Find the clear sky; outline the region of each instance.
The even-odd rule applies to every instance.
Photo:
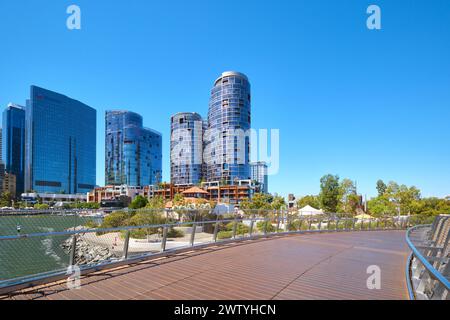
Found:
[[[169,158],[170,116],[176,112],[193,111],[206,116],[210,90],[214,81],[223,71],[236,70],[247,74],[252,84],[252,127],[280,130],[280,169],[278,174],[269,177],[269,191],[285,195],[292,193],[299,195],[318,193],[320,176],[330,173],[356,180],[359,192],[370,195],[376,194],[375,184],[378,178],[420,187],[424,196],[444,196],[450,194],[450,3],[446,0],[341,0],[265,1],[257,0],[197,1],[115,0],[48,0],[44,1],[2,0],[0,4],[0,105],[5,107],[8,102],[24,103],[29,94],[29,85],[34,84],[68,95],[97,109],[97,184],[104,185],[104,111],[110,109],[126,109],[143,114],[145,125],[163,133],[163,179],[170,180]],[[69,31],[66,26],[66,8],[72,4],[80,5],[82,16],[81,30]],[[368,30],[366,9],[371,4],[379,5],[382,12],[382,30]]]

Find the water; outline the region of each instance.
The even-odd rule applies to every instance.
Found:
[[[24,238],[16,240],[0,241],[0,281],[54,270],[61,270],[67,268],[69,263],[69,256],[61,247],[62,242],[69,238],[66,234],[65,236],[38,237],[36,238]],[[42,233],[64,231],[84,224],[94,218],[88,217],[81,217],[77,215],[66,216],[48,215],[38,215],[34,216],[0,216],[0,236],[13,235],[17,235],[17,226],[20,225],[21,229],[21,234]]]

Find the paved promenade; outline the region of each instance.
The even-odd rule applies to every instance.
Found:
[[[409,251],[404,240],[405,231],[375,231],[371,232],[344,232],[334,233],[294,235],[236,243],[208,248],[92,274],[83,277],[81,290],[68,290],[64,282],[47,285],[8,297],[10,299],[96,299],[198,299],[202,300],[225,299],[239,300],[254,299],[408,299],[405,275],[405,267]],[[381,272],[381,290],[367,289],[367,268],[372,265],[380,266]]]

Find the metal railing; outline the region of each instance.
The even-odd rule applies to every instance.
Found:
[[[205,247],[272,236],[319,232],[368,231],[402,229],[407,229],[414,220],[413,217],[397,216],[381,217],[374,219],[357,219],[347,215],[329,214],[301,217],[283,210],[266,210],[246,211],[244,215],[227,214],[208,221],[198,215],[198,209],[193,212],[185,211],[182,215],[191,217],[183,222],[171,222],[156,224],[130,225],[108,228],[79,226],[56,232],[39,232],[24,234],[0,236],[0,258],[10,262],[8,266],[14,272],[0,278],[0,294],[3,294],[42,284],[65,279],[71,275],[67,270],[73,270],[74,265],[83,274],[182,252]],[[46,255],[59,262],[39,265],[36,259],[44,258],[32,249],[35,243],[47,246]],[[30,255],[34,255],[31,265],[24,262]],[[24,265],[30,266],[21,272],[17,270]],[[0,267],[4,266],[0,260]],[[10,252],[5,257],[5,252]]]
[[[450,251],[450,215],[441,215],[436,217],[432,224],[426,225],[418,225],[411,228],[407,231],[406,240],[412,252],[409,258],[406,273],[410,298],[420,300],[450,300]]]

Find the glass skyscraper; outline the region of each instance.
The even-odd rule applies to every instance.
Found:
[[[140,186],[153,185],[161,182],[162,178],[162,135],[154,130],[143,127],[143,117],[136,113],[127,111],[107,111],[105,119],[105,181],[106,185],[117,185]]]
[[[258,162],[251,163],[251,172],[252,180],[256,181],[259,184],[261,193],[268,193],[268,167],[266,163],[267,162],[260,161]]]
[[[171,146],[170,144],[171,183],[176,184],[196,184],[200,183],[202,178],[203,138],[203,121],[200,115],[196,113],[179,113],[171,117]]]
[[[248,78],[244,74],[237,72],[224,72],[215,82],[211,93],[206,131],[204,134],[204,150],[203,157],[205,165],[204,168],[204,176],[207,181],[219,181],[232,184],[237,180],[247,179],[251,179],[250,164],[250,138],[249,131],[251,127],[251,88]]]
[[[19,195],[24,192],[25,162],[25,108],[15,104],[9,104],[3,112],[2,139],[2,159],[5,165],[5,171],[9,174],[14,174],[16,181],[16,187],[15,194]]]
[[[35,191],[41,193],[61,193],[72,194],[87,193],[95,187],[96,181],[96,110],[78,101],[58,93],[35,86],[31,86],[30,98],[27,102],[25,123],[26,127],[25,164],[25,191]]]

